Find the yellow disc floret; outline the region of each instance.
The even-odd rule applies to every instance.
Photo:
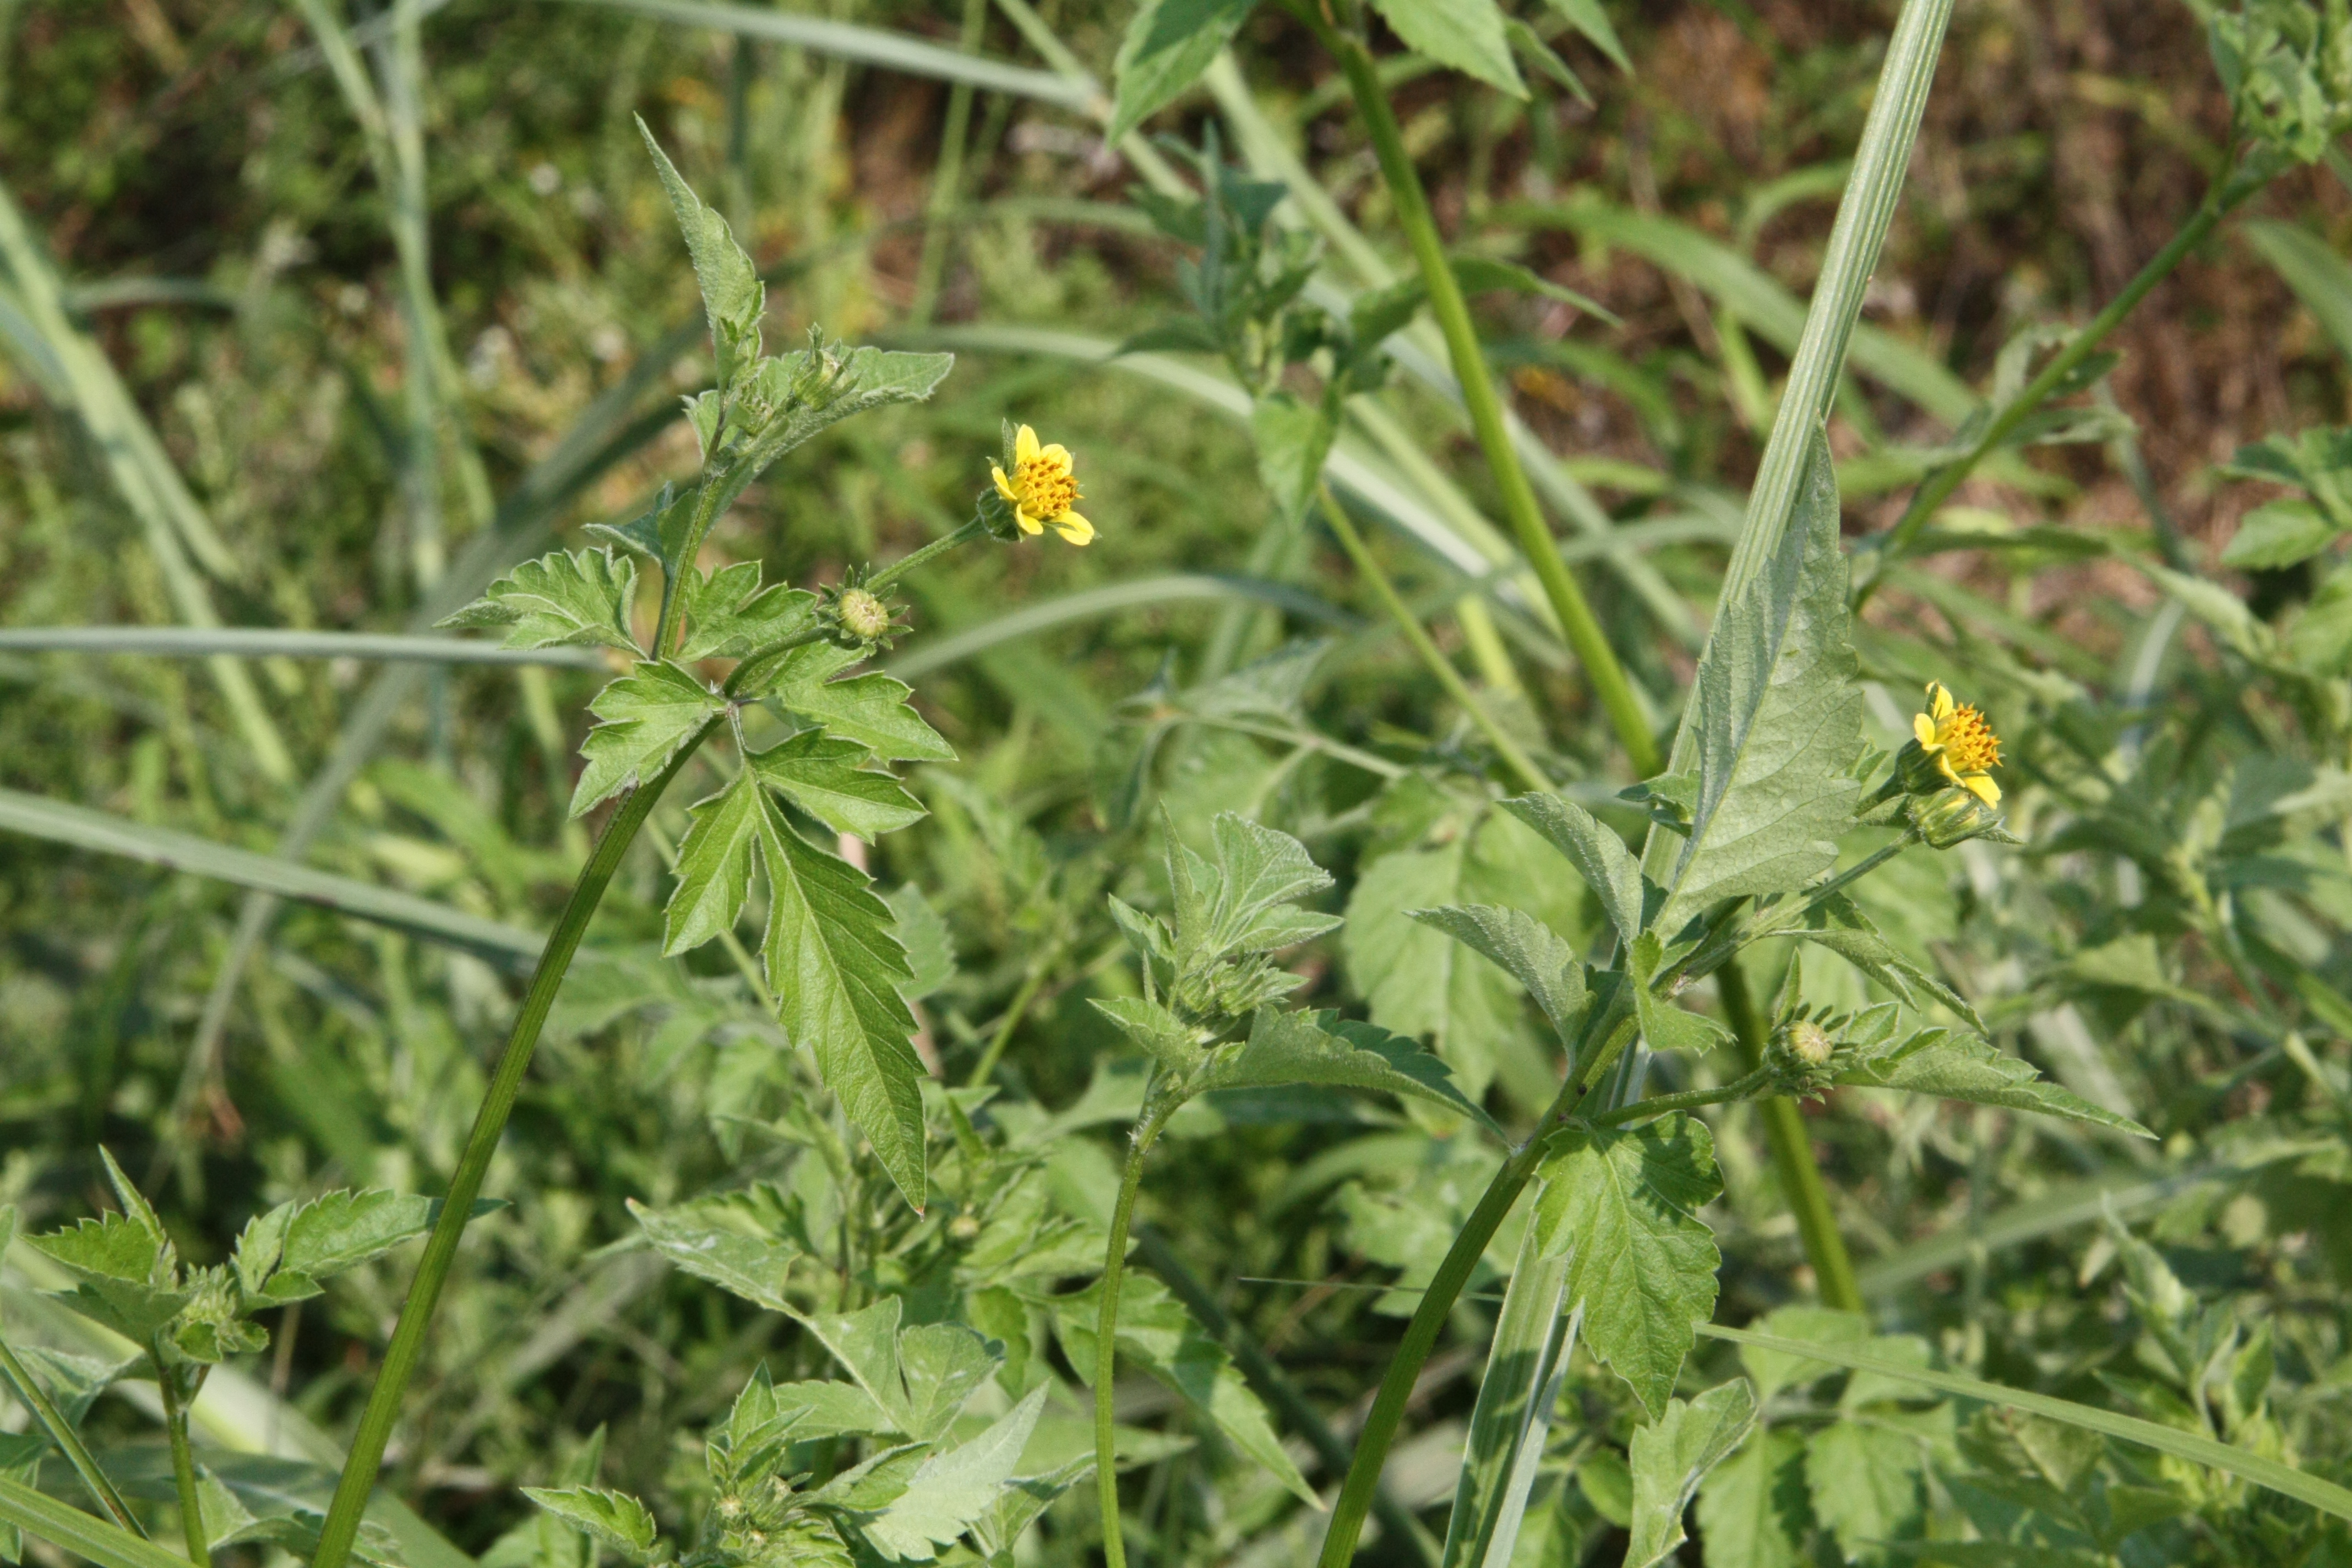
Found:
[[[1922,751],[1933,759],[1938,771],[1950,784],[1968,790],[1988,806],[1999,806],[2000,789],[1990,775],[1990,770],[2000,764],[1999,738],[1975,706],[1957,703],[1948,690],[1937,681],[1927,686],[1927,710],[1914,717],[1914,734]]]
[[[992,464],[992,474],[998,494],[1013,507],[1015,521],[1024,531],[1034,536],[1051,525],[1071,545],[1085,546],[1096,536],[1092,523],[1071,509],[1081,497],[1069,451],[1059,444],[1041,445],[1033,428],[1024,424],[1016,432],[1013,472],[1009,477],[1003,468]]]

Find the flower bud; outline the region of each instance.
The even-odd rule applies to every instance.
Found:
[[[1932,795],[1916,795],[1908,802],[1907,814],[1922,838],[1936,850],[1948,849],[1972,838],[1994,835],[2006,838],[2001,816],[1966,789],[1948,787]]]
[[[875,595],[861,588],[850,588],[841,593],[837,604],[837,614],[842,629],[859,640],[869,643],[881,639],[891,628],[892,621],[889,607]]]

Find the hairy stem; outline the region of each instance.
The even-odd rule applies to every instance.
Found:
[[[1881,566],[1854,593],[1856,609],[1867,602],[1885,580],[1885,566],[1900,559],[1922,529],[1981,461],[2003,444],[2104,342],[2140,301],[2210,236],[2227,213],[2260,188],[2260,184],[2241,181],[2215,187],[2175,236],[2081,331],[2076,334],[1991,421],[1960,457],[1928,475],[1896,524],[1884,537],[1876,555]]]
[[[1647,1117],[1747,1099],[1769,1084],[1771,1074],[1760,1066],[1728,1083],[1711,1089],[1695,1089],[1674,1094],[1649,1097],[1596,1115],[1590,1119],[1598,1126],[1613,1126]]]
[[[546,1018],[578,947],[624,855],[667,787],[708,739],[726,723],[723,713],[706,720],[658,774],[640,784],[608,822],[561,914],[537,964],[449,1186],[362,1416],[323,1526],[311,1568],[344,1568],[408,1383],[414,1374],[434,1312],[470,1213],[518,1095]]]
[[[1758,1101],[1780,1184],[1798,1226],[1802,1247],[1814,1273],[1819,1294],[1824,1306],[1857,1313],[1864,1309],[1853,1265],[1831,1210],[1828,1194],[1799,1107],[1785,1096],[1769,1096]],[[1717,984],[1746,1064],[1752,1070],[1760,1068],[1768,1031],[1742,970],[1733,962],[1717,973]]]
[[[209,1568],[210,1553],[198,1493],[186,1414],[173,1371],[167,1365],[160,1342],[150,1345],[150,1354],[158,1380],[171,1453],[184,1540],[189,1560],[198,1568]]]
[[[1547,793],[1554,787],[1551,780],[1486,708],[1421,625],[1327,485],[1320,484],[1318,492],[1328,522],[1361,575],[1371,584],[1388,612],[1421,659],[1456,705],[1465,710],[1496,752],[1529,789]]]
[[[1334,1507],[1318,1561],[1318,1568],[1348,1568],[1363,1524],[1377,1495],[1381,1474],[1415,1383],[1454,1303],[1492,1238],[1541,1161],[1543,1141],[1540,1131],[1507,1158],[1461,1229],[1425,1290],[1383,1378],[1357,1444],[1353,1458]]]
[[[1562,560],[1509,437],[1502,405],[1481,353],[1464,295],[1451,269],[1439,230],[1370,51],[1360,37],[1327,27],[1320,28],[1338,58],[1369,132],[1400,224],[1410,240],[1433,315],[1443,333],[1466,411],[1497,487],[1507,517],[1638,777],[1658,773],[1663,759],[1648,716],[1579,586]]]
[[[32,1413],[48,1436],[57,1445],[103,1511],[123,1528],[143,1538],[147,1533],[74,1429],[9,1346],[0,1339],[0,1379]]]
[[[1097,1316],[1094,1395],[1096,1471],[1107,1568],[1125,1568],[1126,1555],[1121,1531],[1116,1467],[1113,1390],[1118,1312],[1129,1230],[1148,1150],[1179,1102],[1149,1109],[1134,1129],[1111,1221]],[[1149,1104],[1152,1094],[1148,1087],[1145,1099]]]

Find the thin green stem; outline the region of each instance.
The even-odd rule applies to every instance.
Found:
[[[1771,1073],[1760,1066],[1731,1082],[1710,1089],[1689,1090],[1675,1094],[1649,1097],[1591,1117],[1592,1123],[1601,1126],[1614,1126],[1645,1117],[1738,1100],[1751,1097],[1770,1082]]]
[[[147,1533],[74,1429],[5,1342],[0,1339],[0,1378],[5,1378],[12,1392],[33,1414],[51,1440],[58,1446],[102,1510],[119,1525],[144,1538]]]
[[[1381,1474],[1416,1381],[1455,1301],[1499,1226],[1541,1161],[1543,1142],[1541,1135],[1531,1138],[1506,1160],[1459,1232],[1424,1292],[1391,1363],[1358,1439],[1354,1456],[1331,1515],[1318,1560],[1318,1568],[1347,1568],[1377,1492]]]
[[[1798,1226],[1802,1246],[1813,1270],[1822,1303],[1833,1309],[1859,1312],[1864,1310],[1853,1267],[1835,1223],[1828,1195],[1799,1107],[1786,1097],[1770,1096],[1758,1101],[1780,1184]],[[1728,963],[1717,974],[1717,988],[1732,1024],[1741,1055],[1751,1071],[1760,1068],[1769,1030],[1739,966]]]
[[[1885,580],[1885,566],[1899,560],[1922,529],[1986,457],[2000,448],[2079,368],[2142,300],[2210,236],[2227,213],[2261,187],[2245,182],[2232,182],[2227,186],[2217,184],[2176,235],[2081,331],[2077,333],[1988,425],[1961,456],[1928,475],[1901,518],[1880,541],[1876,557],[1881,566],[1854,592],[1856,608],[1866,603]]]
[[[168,1365],[159,1342],[150,1345],[150,1357],[158,1379],[171,1454],[184,1539],[189,1559],[198,1568],[209,1568],[210,1553],[197,1487],[186,1414],[173,1370]]]
[[[966,1088],[980,1088],[989,1081],[1009,1044],[1010,1040],[1045,982],[1048,964],[1040,963],[1032,968],[1016,992],[978,1062],[966,1080]]]
[[[1094,1394],[1096,1469],[1107,1568],[1125,1568],[1126,1553],[1121,1531],[1117,1474],[1113,1383],[1115,1369],[1117,1320],[1129,1231],[1147,1153],[1177,1102],[1150,1107],[1152,1090],[1146,1087],[1147,1111],[1134,1130],[1110,1225],[1097,1316]]]
[[[946,220],[959,199],[974,89],[971,82],[960,80],[952,87],[941,132],[941,142],[926,210],[923,245],[919,262],[915,296],[908,313],[911,325],[927,326],[933,316],[948,258],[949,228]],[[989,0],[965,0],[960,44],[965,54],[977,54],[983,39]]]
[[[726,719],[722,713],[705,721],[658,774],[646,781],[622,804],[600,837],[542,952],[457,1167],[361,1419],[321,1531],[311,1568],[344,1568],[408,1384],[415,1370],[441,1290],[455,1260],[459,1241],[529,1067],[539,1036],[587,928],[624,856],[667,787]]]
[[[1453,272],[1439,231],[1370,50],[1360,37],[1326,27],[1325,39],[1339,59],[1369,132],[1400,224],[1409,238],[1473,426],[1501,497],[1505,514],[1638,776],[1648,777],[1659,771],[1663,759],[1648,716],[1579,586],[1562,560],[1509,436],[1502,405],[1480,350],[1465,300]]]
[[[1382,604],[1418,656],[1457,706],[1465,710],[1501,757],[1532,791],[1549,792],[1554,783],[1491,714],[1431,637],[1400,594],[1327,484],[1319,484],[1318,496],[1328,524],[1361,575],[1371,584]]]
[[[866,588],[878,595],[911,570],[986,532],[986,525],[975,516],[950,532],[918,549],[877,574],[866,582]]]

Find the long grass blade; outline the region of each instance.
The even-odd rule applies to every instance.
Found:
[[[1101,95],[1098,87],[1073,81],[1061,75],[966,53],[889,31],[793,13],[705,0],[573,0],[628,11],[670,24],[705,27],[745,37],[793,44],[819,53],[911,74],[952,81],[1091,113]]]
[[[1289,585],[1255,579],[1203,574],[1177,574],[1124,582],[1036,603],[920,647],[882,667],[891,675],[907,681],[963,660],[1004,643],[1059,626],[1141,606],[1189,601],[1235,601],[1258,603],[1334,626],[1353,626],[1355,617],[1321,599]]]
[[[422,898],[273,857],[239,849],[171,830],[152,827],[87,807],[53,801],[15,790],[0,789],[0,829],[211,878],[456,944],[509,963],[535,960],[544,942],[541,934],[465,913]]]
[[[1696,1328],[1703,1335],[1905,1382],[1948,1394],[2039,1415],[2156,1450],[2177,1458],[2215,1469],[2296,1500],[2336,1517],[2352,1520],[2352,1490],[2275,1460],[2196,1434],[2065,1400],[1960,1375],[1927,1370],[1912,1363],[1838,1344],[1817,1342],[1702,1323]]]
[[[2252,220],[2242,225],[2247,238],[2281,276],[2346,356],[2352,359],[2352,267],[2322,238],[2299,226],[2273,220]]]
[[[1565,1254],[1546,1257],[1538,1250],[1536,1227],[1530,1226],[1507,1285],[1473,1415],[1444,1547],[1443,1568],[1508,1568],[1522,1523],[1573,1341],[1573,1323],[1564,1310],[1570,1260]]]
[[[49,1498],[31,1488],[0,1476],[0,1519],[103,1568],[190,1568],[187,1560],[110,1522]]]
[[[603,655],[583,647],[511,649],[445,637],[301,631],[273,628],[98,626],[0,628],[0,651],[60,651],[155,657],[203,658],[223,653],[245,658],[348,658],[373,661],[506,666],[540,665],[593,669],[610,668]]]

